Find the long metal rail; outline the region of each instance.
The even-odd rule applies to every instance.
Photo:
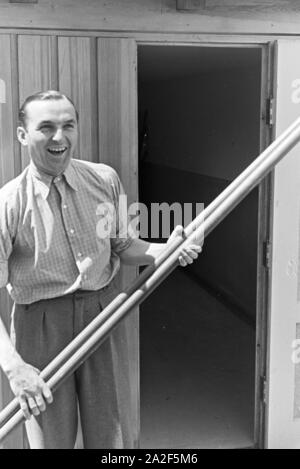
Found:
[[[194,241],[196,242],[203,237],[203,232],[207,236],[248,194],[300,140],[300,117],[258,157],[185,229],[186,238],[172,243],[159,258],[140,275],[130,288],[116,297],[101,313],[40,373],[42,377],[54,392],[62,381],[79,367],[105,339],[108,335],[130,311],[144,301],[153,291],[178,265],[178,257],[181,249]],[[16,397],[0,414],[0,442],[24,419],[23,414],[19,407]]]

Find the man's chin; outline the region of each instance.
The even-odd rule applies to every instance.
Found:
[[[70,162],[70,158],[66,159],[68,160],[65,160],[59,164],[55,165],[52,169],[53,171],[53,175],[56,176],[63,173],[66,169],[68,166]]]
[[[45,173],[55,177],[64,172],[68,166],[72,157],[68,156],[62,159],[55,158],[55,160],[51,159],[51,161],[47,161],[48,164],[44,164],[43,166],[39,165],[36,165],[38,169]]]

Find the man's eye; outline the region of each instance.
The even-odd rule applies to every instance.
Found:
[[[74,124],[67,124],[63,127],[66,129],[74,128]]]
[[[48,131],[52,130],[52,127],[49,125],[44,125],[40,127],[39,130],[44,131]]]

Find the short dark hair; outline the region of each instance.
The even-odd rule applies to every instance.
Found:
[[[45,91],[41,91],[27,97],[23,104],[22,105],[19,111],[19,125],[23,126],[25,129],[26,125],[26,111],[27,105],[31,102],[35,101],[58,100],[65,99],[69,101],[74,107],[76,114],[77,122],[79,117],[78,112],[72,100],[66,95],[58,91],[54,90],[49,90]]]

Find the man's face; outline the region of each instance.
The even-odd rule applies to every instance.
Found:
[[[73,105],[66,99],[55,100],[35,101],[29,103],[26,108],[26,128],[18,127],[18,136],[19,140],[23,145],[27,146],[30,158],[38,169],[50,175],[56,176],[64,171],[72,158],[77,144],[78,134],[78,130],[76,112]]]

